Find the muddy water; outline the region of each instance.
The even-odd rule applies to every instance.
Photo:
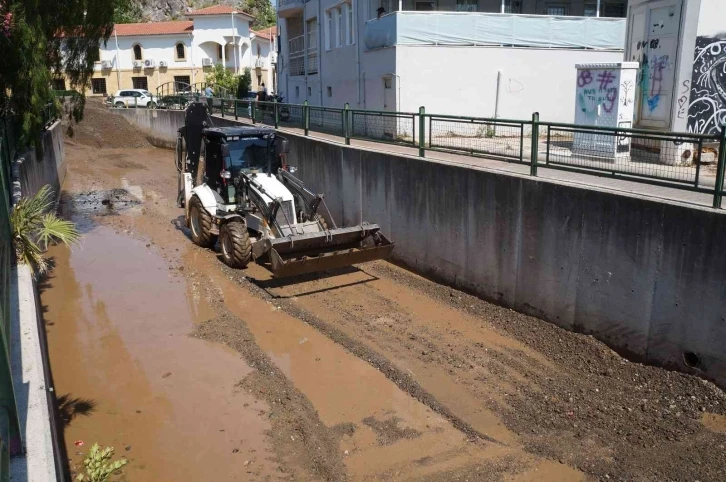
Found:
[[[308,325],[280,310],[275,304],[246,294],[240,287],[220,273],[211,272],[210,276],[223,293],[227,307],[247,324],[257,343],[315,407],[323,423],[329,427],[353,424],[354,429],[342,437],[340,449],[344,454],[349,476],[353,480],[414,480],[425,475],[466,466],[511,454],[509,447],[494,445],[481,446],[467,442],[465,436],[439,415],[401,390],[381,373]],[[195,251],[185,258],[185,264],[201,271],[208,260],[207,253]]]
[[[45,312],[51,361],[56,393],[64,403],[61,411],[68,422],[64,435],[71,466],[78,465],[82,459],[81,455],[93,442],[116,447],[116,453],[132,461],[125,470],[127,481],[256,480],[266,476],[275,477],[279,474],[266,442],[265,430],[269,429],[269,423],[259,412],[268,410],[265,405],[234,386],[252,370],[233,351],[187,336],[194,322],[209,318],[213,313],[184,278],[170,273],[166,260],[149,245],[106,226],[95,225],[87,219],[76,217],[85,231],[82,246],[71,251],[60,247],[50,249],[57,266],[43,288],[41,298]]]

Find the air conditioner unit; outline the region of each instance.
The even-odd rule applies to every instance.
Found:
[[[136,69],[138,69],[142,67],[144,62],[136,60],[133,63],[133,67]]]
[[[155,61],[152,59],[146,59],[144,62],[144,67],[147,68],[154,68],[155,66]]]
[[[162,68],[164,68],[168,66],[168,62],[166,61],[160,61],[159,63],[159,67]]]
[[[107,70],[112,68],[112,63],[109,61],[102,61],[101,63],[101,67],[103,70]]]
[[[203,58],[202,60],[202,64],[204,67],[208,67],[213,65],[212,59],[210,58]]]
[[[264,59],[260,58],[256,58],[258,59],[255,59],[255,68],[258,69],[262,69],[264,66]]]

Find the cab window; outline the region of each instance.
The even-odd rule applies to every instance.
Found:
[[[230,153],[230,158],[225,161],[228,167],[234,174],[243,169],[256,169],[263,170],[267,169],[268,141],[262,138],[247,137],[243,137],[236,140],[227,141]]]

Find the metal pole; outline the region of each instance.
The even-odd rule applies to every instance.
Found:
[[[714,195],[713,208],[721,208],[722,200],[722,195],[724,180],[724,171],[726,168],[726,125],[722,126],[721,137],[719,145],[719,154],[717,167],[716,180],[714,191]]]
[[[537,176],[537,165],[538,149],[539,127],[539,113],[535,112],[532,117],[531,154],[531,167],[530,174],[533,176]]]
[[[238,100],[235,98],[233,102],[233,104],[235,120],[238,120]]]
[[[117,85],[118,83],[117,89],[121,90],[120,77],[120,58],[118,41],[117,36],[116,28],[114,26],[114,34],[116,46],[116,59],[115,59],[117,74]]]
[[[279,128],[279,109],[278,105],[277,100],[275,97],[273,100],[273,109],[274,121],[274,125],[276,129]]]
[[[309,135],[309,123],[310,125],[309,110],[308,102],[306,99],[303,103],[303,124],[305,137]]]
[[[225,115],[225,110],[224,99],[221,99],[220,102],[221,117],[224,117]]]
[[[507,0],[501,0],[501,9],[500,13],[505,13],[505,1]]]
[[[252,101],[251,99],[251,119],[253,124],[255,124],[257,115],[256,116],[257,108],[257,101]]]
[[[421,106],[419,109],[419,157],[425,157],[425,144],[424,140],[425,134],[425,107]]]
[[[343,132],[345,139],[345,144],[350,145],[349,119],[349,103],[346,103],[342,114],[343,116]]]
[[[601,0],[597,0],[596,5],[596,17],[600,17]]]

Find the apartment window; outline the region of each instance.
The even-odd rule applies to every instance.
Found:
[[[107,94],[106,82],[106,78],[93,78],[91,82],[92,84],[92,90],[93,94]]]
[[[625,17],[625,4],[617,4],[607,3],[602,8],[602,16],[607,17],[617,17],[615,18]]]
[[[355,43],[354,36],[354,15],[353,4],[350,2],[346,4],[346,8],[347,16],[346,14],[347,22],[346,28],[347,38],[347,45],[352,45]]]
[[[326,39],[326,50],[330,50],[334,47],[334,43],[333,38],[334,40],[336,34],[335,23],[335,18],[333,14],[333,10],[328,10],[326,13],[326,22],[327,26]]]
[[[175,88],[175,92],[181,92],[190,90],[191,86],[191,81],[190,76],[174,76]]]
[[[66,90],[65,81],[64,79],[60,78],[56,79],[52,79],[52,85],[54,90]]]
[[[307,74],[314,74],[318,73],[318,35],[317,31],[318,27],[317,22],[317,18],[314,18],[307,21]]]
[[[299,86],[295,86],[295,95],[296,99],[299,99],[300,95]]]
[[[555,5],[547,5],[546,10],[546,15],[559,16],[567,16],[569,12],[568,6],[564,5],[557,4]]]
[[[391,89],[392,87],[392,77],[384,77],[384,89]]]
[[[583,15],[583,16],[588,17],[596,17],[597,15],[597,5],[595,4],[586,4],[584,8]]]
[[[259,45],[257,45],[257,57],[259,58],[261,55],[261,46]]]
[[[142,50],[141,45],[137,44],[133,46],[133,50],[134,60],[138,60],[138,61],[142,60]]]
[[[184,44],[180,42],[176,44],[175,50],[176,56],[176,60],[184,60],[185,58],[185,48]]]
[[[461,12],[477,12],[478,8],[478,0],[456,0],[456,11]]]
[[[148,81],[147,77],[143,76],[145,77],[132,77],[133,88],[135,89],[139,89],[148,90]]]
[[[259,74],[257,76],[257,82],[258,86],[261,85],[262,81],[262,76],[263,75]]]
[[[309,87],[307,89],[307,95],[310,96],[312,95],[312,89],[313,88]]]
[[[432,2],[422,2],[418,1],[416,2],[415,3],[415,10],[418,11],[433,11],[434,9],[434,3]]]
[[[332,88],[331,86],[327,86],[327,95],[330,99],[332,96]]]
[[[342,7],[336,7],[337,29],[337,47],[342,47],[344,44],[345,34],[344,30],[343,11]]]
[[[218,44],[217,47],[217,53],[218,61],[221,62],[224,56],[224,52],[223,48],[225,48],[220,44]]]

